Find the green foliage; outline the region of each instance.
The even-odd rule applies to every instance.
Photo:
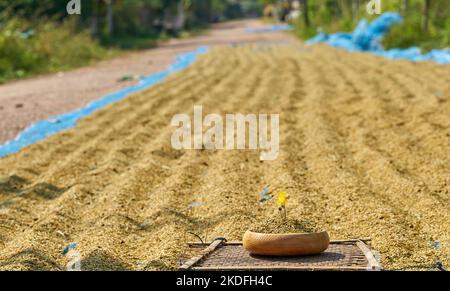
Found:
[[[39,57],[29,49],[21,31],[17,29],[19,25],[18,21],[13,20],[3,26],[0,31],[0,80],[15,77],[20,77],[26,74],[27,71],[31,69],[38,59]]]
[[[423,9],[423,1],[410,1],[408,11],[403,11],[403,15],[406,20],[401,24],[392,28],[392,29],[386,36],[383,41],[384,46],[387,48],[405,48],[413,46],[420,46],[425,52],[434,48],[445,48],[450,46],[450,3],[446,0],[432,0],[431,5],[429,31],[425,32],[422,29],[422,25],[423,17],[421,12]]]
[[[112,53],[100,47],[98,43],[92,40],[86,32],[74,32],[74,24],[70,22],[65,22],[60,24],[56,24],[52,22],[45,22],[40,25],[32,25],[25,21],[17,19],[12,19],[7,22],[3,22],[0,28],[0,82],[10,79],[23,77],[37,73],[43,73],[59,71],[85,65],[89,63],[93,60],[101,59]]]
[[[62,25],[51,22],[47,22],[37,28],[36,37],[31,39],[32,47],[40,59],[41,66],[47,66],[49,71],[62,70],[87,64],[92,60],[100,59],[106,56],[107,52],[95,41],[90,36],[87,31],[78,32],[74,33],[76,25],[72,22],[64,22]]]
[[[406,48],[414,46],[419,46],[425,51],[437,48],[445,48],[450,46],[450,41],[449,37],[450,33],[450,19],[445,27],[441,28],[432,27],[428,34],[421,33],[421,23],[420,19],[409,17],[403,24],[393,27],[391,31],[387,34],[383,40],[383,44],[387,49],[394,48]]]

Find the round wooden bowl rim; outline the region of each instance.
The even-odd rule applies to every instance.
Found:
[[[313,233],[266,233],[254,232],[249,230],[245,233],[252,235],[270,236],[285,237],[302,237],[313,236],[328,235],[328,232],[326,231],[319,232]]]

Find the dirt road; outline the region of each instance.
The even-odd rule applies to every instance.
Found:
[[[57,135],[0,161],[0,269],[64,269],[68,259],[60,253],[70,243],[77,241],[83,269],[147,270],[176,268],[179,259],[187,252],[185,243],[196,239],[189,233],[239,240],[247,229],[259,228],[269,219],[279,217],[273,201],[259,207],[256,200],[264,185],[270,184],[273,189],[286,191],[290,196],[287,207],[287,215],[315,228],[328,230],[333,239],[372,237],[374,248],[380,251],[383,265],[388,268],[433,264],[438,260],[450,266],[450,214],[449,207],[450,185],[450,67],[426,63],[415,64],[403,61],[390,61],[366,54],[345,52],[324,46],[306,47],[296,41],[285,45],[258,42],[252,45],[220,46],[212,49],[192,66],[147,91],[110,106],[83,120],[76,128]],[[259,151],[175,151],[169,141],[174,130],[169,123],[174,113],[192,113],[193,105],[203,105],[206,113],[280,113],[280,155],[276,161],[259,162]],[[272,37],[280,39],[282,34],[275,33]]]

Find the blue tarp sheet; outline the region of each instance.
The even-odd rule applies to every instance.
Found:
[[[397,49],[385,50],[381,44],[381,40],[393,25],[401,23],[403,19],[398,13],[388,12],[382,15],[370,23],[366,20],[361,20],[355,29],[352,33],[338,33],[332,34],[320,33],[313,38],[307,41],[307,44],[312,44],[323,43],[352,52],[357,51],[366,51],[390,59],[401,59],[413,61],[433,61],[442,64],[450,64],[450,49],[433,50],[423,55],[419,47],[413,47],[406,49]]]
[[[133,86],[127,87],[122,89],[117,92],[104,96],[97,100],[92,102],[85,107],[72,112],[56,116],[46,120],[35,123],[18,135],[15,139],[8,142],[0,147],[0,158],[17,152],[27,146],[43,140],[52,135],[75,126],[79,120],[106,106],[123,99],[131,94],[144,90],[163,80],[173,73],[185,69],[195,61],[199,55],[206,53],[208,49],[207,47],[200,47],[195,51],[178,55],[175,63],[163,72],[158,73],[142,78],[138,84]]]
[[[278,25],[273,25],[265,26],[257,28],[248,28],[244,30],[248,33],[266,33],[282,31],[289,31],[293,29],[294,28],[290,25],[286,24],[276,24]]]

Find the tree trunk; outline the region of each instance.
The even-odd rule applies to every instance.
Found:
[[[177,14],[175,20],[174,27],[175,31],[181,31],[185,26],[185,19],[186,21],[184,6],[184,1],[182,0],[180,0],[177,5]]]
[[[353,19],[355,22],[359,20],[360,3],[360,0],[352,0],[352,9]]]
[[[303,15],[304,23],[306,27],[309,27],[310,25],[309,13],[308,0],[302,0],[302,10]]]
[[[340,18],[340,9],[339,5],[338,0],[333,0],[333,14],[336,19]]]
[[[152,28],[151,27],[150,20],[150,11],[147,6],[143,6],[140,11],[139,13],[140,23],[142,26],[148,29]]]
[[[409,9],[409,0],[402,0],[401,5],[401,9],[403,12],[407,12]]]
[[[99,28],[99,1],[101,0],[94,0],[93,3],[92,17],[91,28],[91,35],[92,37],[96,37],[98,36]]]
[[[430,12],[431,0],[424,0],[424,4],[422,20],[422,32],[424,33],[428,33],[429,29],[429,16]]]
[[[113,11],[114,5],[114,1],[116,0],[106,0],[107,6],[107,32],[109,36],[112,36],[114,32],[114,9]]]

